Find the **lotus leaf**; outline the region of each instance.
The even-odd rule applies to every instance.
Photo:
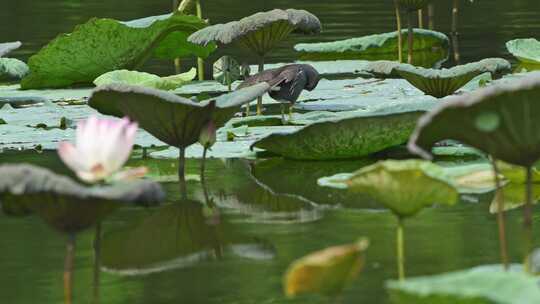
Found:
[[[292,32],[297,32],[307,34],[319,33],[322,27],[318,18],[312,14],[304,10],[289,9],[285,10],[275,9],[270,11],[257,13],[239,20],[223,24],[212,25],[193,34],[187,40],[200,45],[207,45],[214,42],[224,46],[237,41],[243,47],[250,50],[262,57],[278,43],[286,37]]]
[[[504,271],[501,267],[488,269],[476,268],[443,274],[409,279],[403,282],[389,281],[386,285],[390,293],[391,302],[395,304],[408,304],[412,303],[419,304],[488,304],[527,304],[540,303],[540,291],[536,278],[525,273],[516,271]]]
[[[506,42],[506,47],[510,53],[523,63],[534,64],[540,64],[540,41],[533,38],[527,39],[517,39]]]
[[[301,53],[302,58],[313,58],[318,59],[327,58],[338,59],[350,58],[359,59],[365,57],[375,57],[382,54],[397,54],[398,50],[398,37],[397,32],[388,32],[390,33],[377,34],[361,37],[331,42],[313,43],[303,43],[295,45],[295,50]],[[421,29],[414,29],[414,51],[428,50],[432,52],[437,49],[447,49],[449,42],[448,37],[444,34],[439,32]],[[406,34],[406,29],[401,32]]]
[[[388,107],[385,112],[370,115],[360,114],[344,118],[323,120],[306,126],[296,131],[288,133],[273,133],[255,142],[252,146],[293,159],[314,160],[324,160],[354,158],[362,157],[406,142],[410,135],[418,118],[422,115],[423,111],[404,109],[395,110],[395,107]]]
[[[413,152],[428,158],[432,158],[429,150],[436,142],[446,139],[457,140],[490,154],[495,158],[512,164],[529,167],[540,157],[540,134],[534,130],[540,129],[540,123],[537,118],[540,114],[540,105],[537,101],[540,95],[540,74],[533,74],[526,77],[503,84],[490,86],[465,95],[452,97],[420,119],[417,127],[409,142],[409,149]],[[456,128],[455,122],[459,122],[459,128]]]
[[[214,48],[213,44],[203,47],[194,45],[186,41],[188,35],[206,26],[204,21],[196,17],[177,13],[173,14],[150,17],[126,22],[121,22],[111,19],[102,19],[94,18],[84,24],[77,26],[71,34],[62,34],[29,59],[30,74],[21,81],[21,89],[54,88],[65,87],[78,84],[89,84],[97,77],[107,72],[122,69],[135,69],[152,56],[164,59],[183,57],[191,55],[206,57]]]
[[[424,208],[437,204],[452,205],[456,203],[458,199],[458,193],[450,176],[446,175],[444,171],[438,166],[428,161],[414,160],[401,161],[389,160],[387,161],[381,161],[369,166],[363,168],[356,172],[348,179],[347,184],[350,190],[355,192],[366,193],[373,197],[378,202],[388,208],[397,216],[401,218],[413,216]]]
[[[250,101],[265,93],[269,88],[268,84],[262,82],[261,84],[198,103],[163,91],[143,87],[115,84],[96,88],[89,99],[89,105],[104,114],[120,117],[127,116],[138,122],[141,127],[160,140],[175,147],[184,148],[198,141],[201,129],[205,126],[208,121],[212,120],[217,128],[222,126],[239,111],[241,105]]]
[[[502,211],[508,211],[516,209],[523,207],[526,203],[525,183],[523,181],[520,183],[515,183],[511,182],[507,184],[497,192],[491,203],[489,207],[489,212],[492,214],[496,214],[498,211],[498,199],[502,194],[502,202],[504,203]],[[532,188],[532,203],[537,204],[540,199],[540,187],[538,184],[534,184]]]
[[[28,74],[29,70],[28,66],[24,62],[17,59],[11,58],[0,58],[0,81],[11,80],[20,80]]]
[[[12,51],[17,49],[23,44],[19,41],[14,42],[0,43],[0,57],[2,57],[6,55]]]
[[[351,281],[360,273],[364,263],[363,255],[368,246],[368,240],[362,239],[356,243],[331,247],[310,254],[295,261],[290,265],[284,278],[284,285],[285,293],[289,296],[294,296],[307,293],[317,293],[330,296],[335,296]]]
[[[241,75],[241,71],[239,63],[233,58],[229,56],[223,56],[213,64],[213,75],[215,80],[224,85],[229,85],[233,82],[239,79]]]
[[[110,186],[101,186],[89,187],[78,184],[68,177],[58,175],[46,169],[36,166],[24,165],[6,165],[0,166],[0,173],[3,177],[0,181],[0,199],[3,209],[9,212],[16,210],[30,210],[36,213],[54,228],[62,232],[73,233],[86,229],[117,208],[123,203],[144,204],[153,204],[163,200],[164,193],[158,183],[147,181],[141,181],[121,183]]]
[[[106,73],[100,76],[94,80],[94,85],[99,86],[106,85],[115,83],[120,84],[135,85],[164,90],[173,90],[178,88],[194,79],[196,75],[196,69],[193,68],[189,71],[181,74],[165,77],[159,77],[159,76],[143,72],[123,70],[119,70]]]

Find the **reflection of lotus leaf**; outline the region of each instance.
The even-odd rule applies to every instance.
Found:
[[[164,194],[160,186],[156,183],[148,181],[141,181],[125,183],[119,183],[113,186],[93,187],[85,187],[64,176],[57,175],[46,169],[29,165],[5,165],[0,167],[0,175],[4,177],[0,181],[0,197],[3,209],[9,211],[25,209],[35,212],[57,230],[70,233],[86,229],[120,206],[120,203],[153,204],[164,199]]]
[[[319,60],[324,59],[368,59],[387,54],[396,55],[398,51],[397,32],[388,32],[390,33],[377,34],[361,37],[331,42],[313,43],[303,43],[295,45],[295,50],[301,53],[302,58]],[[435,50],[446,49],[449,44],[449,38],[444,34],[439,32],[421,29],[414,29],[414,51],[421,51],[426,50],[432,52]],[[407,46],[405,46],[403,51],[407,51]],[[406,29],[401,32],[406,33]]]
[[[365,193],[371,196],[379,203],[390,209],[397,217],[406,217],[413,216],[424,208],[437,204],[452,205],[456,203],[458,198],[458,193],[451,178],[445,174],[444,170],[431,162],[418,160],[399,161],[390,160],[379,162],[361,169],[353,174],[347,181],[348,188],[354,192]]]
[[[204,21],[194,16],[189,16],[176,13],[139,19],[127,22],[121,22],[111,19],[102,19],[94,18],[84,24],[79,26],[70,34],[61,34],[28,60],[31,72],[21,83],[22,89],[51,88],[66,87],[75,84],[89,84],[97,77],[107,72],[122,69],[134,70],[152,56],[164,59],[191,56],[207,57],[216,46],[201,47],[187,42],[187,35],[206,26]]]
[[[143,87],[124,85],[110,85],[96,88],[89,100],[89,105],[104,114],[119,116],[127,116],[138,122],[140,126],[160,140],[175,147],[184,148],[198,141],[201,130],[211,119],[217,128],[221,127],[240,110],[241,105],[250,101],[265,93],[269,87],[265,82],[255,86],[223,95],[214,99],[198,102],[194,102],[167,92]]]
[[[304,10],[289,9],[285,10],[276,9],[266,12],[260,12],[237,21],[230,22],[225,24],[216,24],[200,30],[189,37],[188,41],[201,45],[206,45],[212,42],[216,42],[220,45],[228,45],[234,42],[238,42],[242,46],[261,56],[263,56],[282,40],[292,32],[298,32],[306,34],[311,34],[320,32],[322,27],[318,18],[312,14]]]
[[[485,72],[489,72],[493,74],[499,74],[510,70],[510,64],[504,59],[491,58],[477,62],[459,66],[448,69],[427,69],[406,64],[402,64],[395,67],[394,71],[400,75],[417,88],[427,94],[439,98],[451,95],[470,81],[477,76]]]
[[[535,64],[540,64],[540,41],[533,38],[527,39],[517,39],[509,41],[506,44],[507,50],[519,60],[524,63]]]
[[[490,154],[496,158],[512,164],[528,167],[534,163],[540,156],[540,135],[535,131],[540,129],[540,104],[538,100],[540,96],[540,74],[534,74],[506,84],[496,85],[461,96],[456,96],[449,99],[420,119],[416,130],[409,143],[410,150],[425,157],[430,157],[429,149],[437,142],[446,139],[457,140]]]
[[[309,125],[291,133],[274,133],[255,142],[252,146],[266,150],[293,159],[316,160],[324,160],[354,158],[362,157],[406,142],[410,135],[418,118],[422,115],[423,111],[402,109],[393,112],[391,107],[384,112],[377,115],[368,116],[364,114],[349,116],[345,118],[324,120]]]
[[[493,266],[485,269],[480,267],[471,269],[425,277],[411,278],[403,282],[395,281],[390,281],[385,285],[390,292],[391,303],[398,304],[412,303],[419,304],[436,304],[441,303],[464,304],[480,303],[493,304],[513,304],[518,303],[527,304],[540,303],[540,291],[535,277],[519,271],[504,271],[501,266]]]

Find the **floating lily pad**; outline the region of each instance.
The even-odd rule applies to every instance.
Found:
[[[164,200],[164,193],[159,184],[149,181],[140,181],[125,183],[121,183],[111,186],[101,186],[89,187],[83,186],[64,176],[58,175],[46,169],[30,165],[2,165],[0,169],[0,175],[4,177],[0,181],[0,199],[3,210],[9,212],[15,210],[30,210],[36,213],[54,228],[62,232],[73,233],[88,228],[123,204],[127,203],[138,204],[154,204]]]
[[[377,34],[361,37],[331,42],[313,43],[303,43],[295,45],[295,50],[300,53],[301,58],[306,59],[324,60],[337,59],[385,59],[380,57],[382,55],[392,54],[390,59],[397,57],[398,47],[398,37],[397,32],[388,32],[390,33]],[[421,51],[428,50],[431,52],[438,50],[447,50],[449,43],[449,39],[445,34],[435,31],[420,29],[414,29],[414,51]],[[402,33],[406,34],[406,30],[402,30]],[[403,51],[407,50],[406,44]]]
[[[364,263],[363,253],[368,248],[368,242],[365,238],[356,243],[339,246],[330,247],[323,250],[312,253],[295,261],[290,265],[284,278],[284,289],[287,296],[295,296],[307,293],[316,293],[330,296],[334,296],[340,293],[346,285],[352,281],[360,272]]]
[[[431,276],[408,279],[402,282],[394,281],[389,281],[386,285],[390,293],[391,302],[395,304],[445,304],[449,303],[458,304],[527,304],[540,303],[540,291],[538,287],[537,278],[522,272],[512,271],[504,271],[501,266],[496,269],[479,269],[475,268],[466,270]]]
[[[58,88],[78,84],[89,84],[97,77],[107,72],[123,69],[134,70],[152,56],[164,59],[184,57],[194,55],[201,57],[205,57],[216,48],[212,45],[204,47],[194,45],[186,41],[188,35],[206,26],[204,21],[196,17],[176,13],[139,19],[128,22],[121,22],[111,19],[102,19],[94,18],[82,25],[77,26],[71,34],[62,34],[29,59],[30,75],[24,78],[20,87],[24,89],[47,88]]]
[[[99,86],[113,84],[120,84],[135,85],[164,90],[173,90],[178,88],[194,79],[196,75],[196,69],[193,68],[189,71],[181,74],[165,77],[160,77],[153,74],[143,72],[124,70],[119,70],[106,73],[100,76],[94,80],[94,85]]]
[[[253,100],[266,92],[269,88],[268,84],[262,82],[261,84],[227,94],[208,100],[197,103],[185,98],[163,91],[135,86],[121,85],[113,85],[98,87],[93,93],[89,100],[89,105],[104,114],[120,117],[127,116],[138,122],[140,126],[160,140],[175,147],[184,148],[198,141],[201,129],[212,119],[217,129],[222,126],[239,111],[241,105]]]
[[[439,166],[427,161],[415,160],[399,161],[390,160],[386,161],[381,161],[369,166],[363,168],[354,173],[346,182],[350,190],[360,193],[366,193],[373,197],[376,201],[388,208],[395,214],[400,217],[408,217],[413,216],[424,208],[435,204],[452,205],[456,203],[458,199],[458,192],[453,183],[452,179]]]
[[[189,37],[188,41],[201,45],[207,45],[214,42],[221,46],[229,45],[236,42],[245,48],[250,50],[260,56],[263,56],[291,33],[294,32],[308,34],[320,33],[322,27],[318,18],[312,14],[304,10],[289,9],[285,10],[275,9],[270,11],[257,13],[237,21],[233,21],[225,24],[216,24],[200,30]]]
[[[325,120],[311,124],[291,133],[274,133],[255,142],[252,146],[293,159],[318,160],[325,160],[355,158],[362,157],[406,142],[410,135],[418,118],[422,115],[423,111],[406,109],[393,107],[389,107],[384,112],[369,115],[359,114],[355,116],[338,119]]]
[[[537,118],[540,114],[540,105],[537,101],[540,95],[540,74],[533,74],[524,78],[504,84],[490,86],[465,95],[449,98],[437,108],[430,112],[420,119],[416,130],[409,142],[409,149],[413,152],[428,158],[431,157],[430,149],[435,143],[445,139],[457,140],[490,154],[497,159],[513,164],[527,167],[532,165],[540,156],[540,138],[535,130],[540,129],[540,122]],[[459,122],[459,129],[455,126]]]
[[[2,57],[6,55],[12,51],[17,49],[23,44],[19,41],[15,41],[17,42],[12,42],[0,43],[0,57]]]
[[[506,47],[509,52],[519,60],[524,63],[540,65],[540,41],[533,38],[528,39],[517,39],[506,42]]]
[[[0,58],[0,81],[4,81],[19,80],[26,76],[28,74],[29,70],[28,66],[24,62],[17,59],[11,58]]]

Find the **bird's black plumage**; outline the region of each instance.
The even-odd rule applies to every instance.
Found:
[[[251,86],[261,82],[267,82],[271,88],[269,95],[274,99],[281,102],[289,102],[290,104],[294,104],[304,89],[310,91],[312,91],[317,85],[320,79],[320,76],[316,69],[312,66],[307,64],[291,64],[278,68],[265,70],[248,78],[238,86],[238,89]]]

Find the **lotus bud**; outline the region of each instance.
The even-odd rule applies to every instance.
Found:
[[[215,125],[213,121],[209,121],[202,129],[200,133],[199,139],[199,143],[204,147],[207,148],[211,148],[209,147],[213,146],[216,141],[216,129]]]

